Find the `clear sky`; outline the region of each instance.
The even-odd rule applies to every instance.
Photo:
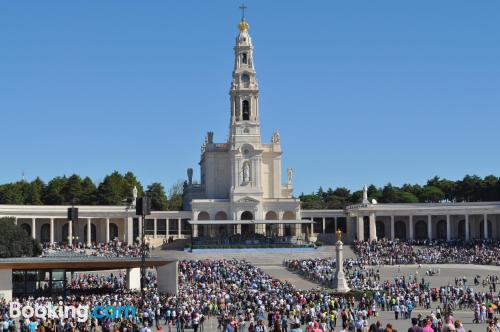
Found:
[[[384,184],[422,183],[435,175],[452,179],[462,178],[466,174],[500,174],[500,0],[344,1],[266,1],[249,0],[246,4],[260,89],[260,107],[263,141],[269,141],[273,130],[280,130],[283,151],[283,169],[294,167],[295,193],[310,192],[320,187],[343,186],[357,190],[365,183]],[[215,131],[215,141],[226,141],[229,121],[229,87],[233,65],[233,48],[240,14],[238,1],[1,1],[0,9],[0,183],[20,180],[23,170],[29,180],[39,176],[46,181],[55,176],[76,173],[98,181],[113,170],[134,172],[145,185],[158,180],[168,188],[173,182],[186,177],[186,168],[193,167],[198,180],[200,150],[206,131]]]

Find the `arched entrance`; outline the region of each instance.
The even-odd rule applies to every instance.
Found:
[[[286,236],[295,236],[297,227],[295,224],[284,224],[283,226],[284,230],[283,235]],[[286,221],[287,220],[295,220],[296,218],[296,214],[292,211],[285,211],[282,219]]]
[[[236,225],[219,225],[221,226],[217,226],[218,231],[217,234],[219,236],[223,236],[234,235],[235,233],[235,229]],[[226,212],[222,211],[218,211],[215,215],[215,220],[228,220]],[[210,236],[216,236],[215,232],[216,231],[212,228],[209,229]]]
[[[406,240],[406,225],[404,221],[400,220],[395,223],[395,238],[402,240]]]
[[[415,224],[415,239],[420,240],[426,240],[428,237],[427,226],[426,222],[422,220],[418,220]]]
[[[383,221],[378,220],[377,222],[376,220],[376,233],[377,239],[380,239],[385,238],[385,225]]]
[[[241,227],[241,231],[242,235],[255,234],[255,225],[253,224],[242,224]],[[254,220],[254,218],[253,214],[249,211],[244,211],[241,215],[240,219],[243,220]]]
[[[267,237],[274,237],[279,235],[279,231],[278,224],[266,224],[266,226],[265,233]],[[265,220],[278,220],[278,217],[275,211],[269,211],[266,213]]]
[[[91,224],[91,242],[96,242],[96,226],[93,224]],[[86,244],[88,240],[88,233],[87,228],[88,230],[88,226],[87,223],[84,227],[84,241]]]
[[[447,239],[447,225],[445,220],[439,220],[436,225],[437,229],[437,239]]]
[[[202,237],[206,235],[208,235],[208,231],[206,230],[208,227],[208,225],[196,225],[191,227],[197,227],[197,235],[198,237]],[[198,214],[198,220],[210,220],[210,216],[207,211],[203,211]]]
[[[109,228],[109,230],[110,240],[114,240],[118,238],[118,226],[114,223],[110,223]]]
[[[41,226],[41,230],[40,239],[42,243],[45,242],[50,242],[50,224],[46,223]]]

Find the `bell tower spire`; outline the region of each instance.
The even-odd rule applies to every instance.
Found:
[[[258,100],[259,91],[253,59],[253,46],[251,38],[248,32],[249,25],[245,18],[245,13],[246,7],[243,3],[240,7],[242,11],[242,18],[238,25],[239,31],[234,49],[234,56],[235,56],[231,87],[229,92],[231,101],[230,134],[230,143],[260,143],[260,126]]]

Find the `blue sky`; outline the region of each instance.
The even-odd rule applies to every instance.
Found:
[[[255,48],[255,62],[261,90],[260,107],[263,140],[268,142],[274,129],[280,131],[284,151],[283,168],[294,167],[295,193],[310,192],[320,187],[343,186],[358,190],[366,183],[383,184],[423,183],[435,175],[456,180],[466,174],[500,175],[500,2],[496,0],[348,1],[253,1],[247,1],[247,16]],[[158,180],[168,187],[185,176],[187,167],[193,167],[197,179],[200,146],[207,130],[214,131],[216,142],[227,139],[229,115],[229,86],[233,64],[233,47],[240,15],[237,1],[83,1],[3,1],[0,6],[0,183],[19,180],[23,171],[29,180],[39,175],[46,181],[56,175],[77,173],[98,180],[114,170],[134,172],[145,185]]]

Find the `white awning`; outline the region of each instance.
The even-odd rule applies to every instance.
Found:
[[[235,225],[256,224],[309,224],[313,221],[309,220],[187,220],[192,225]]]

